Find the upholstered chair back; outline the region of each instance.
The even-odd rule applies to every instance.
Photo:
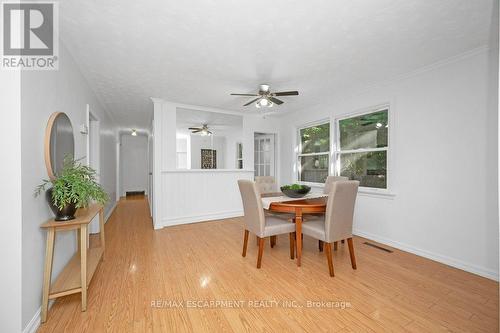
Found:
[[[256,176],[255,179],[256,184],[258,189],[261,194],[277,192],[277,186],[276,182],[275,177],[271,176]]]
[[[359,185],[359,181],[338,181],[333,183],[332,187],[330,191],[327,203],[325,218],[325,234],[326,242],[330,243],[340,240],[350,238],[352,237],[352,233],[354,209]]]
[[[349,180],[348,177],[338,176],[328,176],[325,182],[324,190],[324,194],[328,194],[330,191],[333,183],[339,181],[345,181]]]
[[[259,236],[264,233],[265,221],[265,217],[261,199],[260,194],[256,186],[255,182],[248,180],[238,180],[238,184],[242,199],[244,211],[244,220],[245,228],[251,232]]]

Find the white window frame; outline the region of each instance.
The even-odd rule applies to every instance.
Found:
[[[176,134],[176,169],[183,170],[187,170],[191,169],[191,140],[190,135],[180,134]],[[185,139],[186,141],[186,150],[184,151],[178,151],[177,148],[177,140],[179,140],[180,139]],[[181,155],[185,155],[186,157],[186,168],[180,168],[179,165],[179,156]]]
[[[312,122],[302,125],[296,129],[297,146],[298,148],[296,154],[296,169],[295,178],[297,183],[315,187],[323,187],[325,183],[313,182],[301,181],[301,157],[312,156],[316,156],[327,155],[329,160],[328,161],[328,176],[330,173],[330,167],[332,160],[332,133],[331,118],[326,118],[321,120]],[[302,154],[302,145],[300,131],[303,129],[316,126],[323,125],[328,123],[330,128],[329,139],[329,150],[325,152],[317,153],[310,153]]]
[[[359,191],[363,193],[393,196],[391,184],[392,172],[391,162],[392,156],[392,138],[393,128],[392,113],[390,105],[388,103],[367,108],[351,113],[343,115],[334,119],[335,133],[335,138],[332,149],[332,155],[334,167],[334,175],[340,176],[340,155],[343,153],[358,153],[367,152],[386,151],[386,189],[361,186],[359,187]],[[339,122],[342,120],[377,112],[387,110],[388,116],[388,143],[387,147],[379,148],[366,148],[346,150],[340,150],[340,137]]]

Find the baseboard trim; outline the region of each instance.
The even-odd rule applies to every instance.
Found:
[[[220,213],[216,213],[199,215],[187,216],[167,218],[162,219],[160,224],[153,227],[156,229],[161,229],[166,227],[185,224],[205,222],[215,220],[230,218],[239,217],[243,216],[243,211],[229,211]]]
[[[22,332],[25,333],[35,333],[38,329],[40,327],[41,321],[41,308],[39,308],[36,312],[34,316],[24,329]]]
[[[22,333],[36,333],[41,324],[41,307],[38,309],[33,317],[23,330]],[[49,300],[49,306],[48,304],[49,311],[53,304],[54,304],[55,300]]]
[[[458,260],[450,257],[424,250],[396,241],[383,237],[355,229],[352,234],[375,241],[398,249],[407,252],[448,265],[483,277],[497,281],[499,281],[499,273],[495,271]]]
[[[112,206],[108,213],[106,214],[105,219],[105,224],[111,216],[115,209],[117,205],[117,203],[118,202],[114,201]]]

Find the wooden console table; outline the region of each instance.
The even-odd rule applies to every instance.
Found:
[[[76,293],[81,293],[81,310],[86,312],[87,302],[87,288],[100,261],[104,257],[105,247],[104,219],[103,210],[103,206],[98,204],[93,204],[84,209],[78,209],[74,219],[69,221],[56,221],[52,219],[41,225],[41,228],[47,229],[46,254],[43,281],[43,287],[41,318],[42,324],[47,320],[48,300]],[[55,237],[57,231],[77,230],[78,251],[68,263],[52,285],[51,282]],[[99,214],[100,234],[100,247],[87,248],[88,225],[97,214]]]

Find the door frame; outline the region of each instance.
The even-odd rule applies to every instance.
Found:
[[[96,114],[92,112],[89,103],[86,106],[86,125],[87,129],[86,148],[86,162],[87,166],[92,167],[96,172],[96,179],[99,184],[100,182],[100,151],[101,147],[100,136],[100,121]],[[89,229],[89,233],[99,233],[99,221],[97,216],[91,221]],[[95,159],[91,162],[91,156]]]

